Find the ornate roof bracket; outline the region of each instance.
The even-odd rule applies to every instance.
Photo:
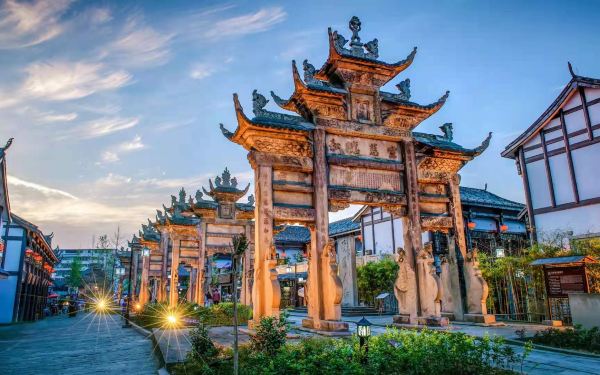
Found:
[[[474,149],[473,150],[473,155],[476,156],[477,156],[484,152],[489,146],[492,136],[492,132],[489,132],[488,135],[483,141],[480,146],[479,146]]]
[[[397,127],[406,128],[411,130],[418,126],[423,121],[435,113],[445,104],[450,92],[446,90],[446,93],[435,102],[428,105],[421,105],[414,103],[397,99],[396,94],[390,94],[385,92],[381,92],[381,98],[383,102],[389,103],[383,111],[382,116],[384,125],[392,127]]]
[[[233,133],[227,129],[226,129],[222,123],[219,124],[222,134],[228,139],[231,139],[234,135],[234,133]]]

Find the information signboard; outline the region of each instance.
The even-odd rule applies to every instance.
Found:
[[[569,293],[579,292],[582,293],[588,293],[588,287],[586,274],[584,266],[572,266],[568,267],[544,268],[547,293],[548,298],[566,298]]]

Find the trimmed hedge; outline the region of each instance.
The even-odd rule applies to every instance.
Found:
[[[299,375],[320,374],[327,375],[408,374],[487,375],[513,374],[520,369],[523,359],[529,354],[527,349],[523,355],[516,354],[512,347],[505,345],[502,338],[476,338],[460,333],[439,332],[426,330],[420,331],[390,329],[384,334],[369,338],[368,353],[359,347],[358,338],[354,336],[350,339],[332,339],[314,338],[304,339],[296,343],[287,343],[275,353],[253,350],[250,345],[240,347],[240,374],[289,375]],[[200,362],[189,359],[184,363],[172,367],[172,374],[232,374],[232,349],[224,349],[210,361],[205,360]]]

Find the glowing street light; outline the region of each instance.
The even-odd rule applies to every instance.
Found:
[[[176,328],[179,324],[179,319],[177,315],[173,312],[168,312],[165,318],[166,322],[166,327],[169,328]]]
[[[103,313],[107,312],[108,308],[108,302],[107,300],[103,298],[100,298],[96,300],[95,307],[95,311],[98,313]]]

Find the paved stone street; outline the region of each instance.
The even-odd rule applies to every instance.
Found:
[[[48,318],[37,322],[0,327],[0,375],[51,374],[69,375],[90,374],[119,374],[136,375],[157,374],[158,362],[152,352],[152,341],[132,329],[123,329],[121,319],[116,315],[100,317],[87,316],[80,312],[76,318],[68,318],[64,316]]]

